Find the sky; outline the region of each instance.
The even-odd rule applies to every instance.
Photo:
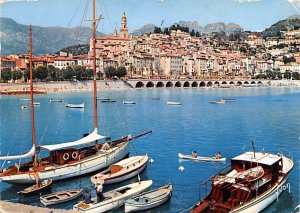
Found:
[[[245,30],[260,31],[270,26],[278,21],[293,15],[300,15],[300,0],[96,0],[97,8],[97,15],[103,14],[104,18],[100,23],[97,30],[106,34],[112,33],[115,27],[119,29],[121,20],[122,12],[126,13],[129,31],[136,30],[147,24],[152,23],[158,26],[167,27],[179,21],[197,21],[202,26],[212,23],[219,22],[223,22],[227,24],[231,22],[238,24]],[[43,26],[60,26],[65,27],[90,26],[92,23],[83,20],[91,19],[91,0],[0,0],[0,16],[11,18],[22,24],[29,24]],[[88,2],[87,10],[85,9]]]

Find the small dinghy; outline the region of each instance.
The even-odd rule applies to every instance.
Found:
[[[52,183],[52,179],[48,179],[50,180],[45,180],[41,182],[40,186],[36,185],[36,184],[27,188],[23,190],[18,192],[18,194],[26,196],[26,195],[35,194],[33,193],[38,193],[43,190],[50,187]]]
[[[22,105],[21,108],[23,109],[27,109],[27,106],[26,105]]]
[[[107,101],[112,99],[109,97],[98,97],[95,99],[102,101]]]
[[[34,102],[33,104],[36,106],[40,106],[40,102]]]
[[[101,100],[102,103],[112,103],[116,102],[116,100]]]
[[[181,105],[181,102],[175,102],[169,101],[168,100],[167,105]]]
[[[222,100],[210,101],[209,102],[209,103],[214,104],[224,104],[227,102],[225,100],[221,99]]]
[[[96,201],[96,197],[92,197],[92,203],[87,204],[82,201],[77,204],[73,206],[73,210],[76,210],[82,212],[105,212],[113,210],[118,208],[124,204],[126,200],[145,191],[149,188],[150,188],[152,184],[152,180],[145,180],[147,181],[142,181],[130,184],[107,192],[103,194],[105,198],[104,200],[98,203]]]
[[[199,157],[194,157],[191,155],[184,155],[180,153],[178,155],[179,158],[188,160],[201,161],[205,161],[220,162],[226,161],[226,158],[222,158],[218,159],[214,157],[205,157],[197,156]]]
[[[109,169],[99,173],[91,177],[91,182],[94,184],[99,183],[108,184],[112,184],[126,180],[136,176],[146,168],[148,160],[148,155],[143,155],[145,156],[138,156],[130,157],[126,159],[120,161],[110,166]]]
[[[132,198],[127,200],[125,203],[125,213],[129,212],[140,211],[148,210],[158,206],[164,203],[171,197],[172,193],[172,184],[168,184],[164,186],[147,192],[145,192]]]
[[[132,101],[123,101],[123,104],[126,105],[132,105],[137,103],[133,101]]]
[[[63,99],[49,99],[49,102],[63,102]]]
[[[43,205],[47,206],[54,205],[70,201],[79,197],[83,194],[83,190],[81,189],[77,190],[67,190],[50,194],[40,196],[40,200]]]
[[[85,108],[84,103],[80,104],[66,104],[65,107],[70,108],[84,108],[84,106]]]

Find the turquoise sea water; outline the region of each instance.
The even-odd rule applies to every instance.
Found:
[[[204,89],[200,88],[180,89],[157,89],[114,91],[97,92],[99,97],[113,97],[117,103],[99,103],[99,124],[101,133],[116,138],[129,133],[138,134],[148,130],[155,130],[151,134],[133,141],[130,155],[142,154],[147,153],[154,160],[141,175],[141,179],[153,179],[153,189],[170,181],[173,185],[174,190],[172,199],[164,205],[149,212],[181,212],[195,204],[199,199],[205,195],[205,188],[199,184],[229,164],[229,159],[243,152],[251,149],[251,141],[255,141],[257,151],[265,150],[275,153],[282,152],[293,156],[295,165],[289,179],[291,187],[291,192],[285,191],[278,201],[272,204],[265,212],[290,212],[300,203],[299,198],[300,108],[300,88],[285,88],[258,88]],[[36,117],[36,136],[38,144],[46,144],[70,141],[78,139],[84,134],[93,130],[93,105],[91,92],[83,93],[58,93],[35,97],[35,101],[42,104],[35,107]],[[20,101],[18,96],[0,96],[0,129],[1,155],[13,155],[27,152],[31,146],[30,117],[30,108],[21,110],[21,105],[29,103]],[[15,193],[25,187],[0,183],[1,200],[6,200],[41,206],[38,196],[26,198],[21,198]],[[187,161],[179,161],[177,156],[179,152],[188,154],[197,149],[198,154],[202,156],[211,156],[219,150],[227,159],[227,163],[199,163]],[[52,188],[52,192],[81,187],[88,187],[94,189],[88,176],[55,183]],[[49,98],[62,98],[67,103],[85,103],[85,110],[64,108],[64,103],[50,103]],[[209,101],[226,97],[235,98],[236,102],[221,104],[208,104]],[[109,190],[137,180],[135,178],[123,183],[105,187],[104,190]],[[137,105],[127,106],[122,104],[122,100],[137,101]],[[180,101],[182,106],[172,106],[166,105],[166,101]],[[70,209],[74,203],[70,202],[55,207]],[[149,100],[150,96],[160,97],[160,100]],[[5,167],[19,161],[6,162]],[[178,166],[184,166],[184,170],[180,171]],[[123,212],[122,207],[116,212]]]

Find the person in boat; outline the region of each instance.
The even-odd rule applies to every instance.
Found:
[[[219,152],[215,154],[215,158],[217,159],[221,159],[222,157],[220,151]]]
[[[104,200],[105,198],[102,192],[103,191],[103,187],[102,183],[96,183],[95,190],[96,188],[97,202],[98,203]]]
[[[91,202],[91,194],[89,189],[87,188],[85,188],[84,195],[83,196],[83,200],[85,204],[90,204]]]
[[[195,151],[192,152],[192,157],[195,158],[197,158],[197,152]]]

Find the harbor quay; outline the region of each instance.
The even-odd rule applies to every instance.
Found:
[[[5,213],[17,213],[15,212],[22,213],[73,213],[76,211],[69,210],[57,209],[53,209],[45,208],[34,206],[17,203],[13,203],[4,201],[0,201],[0,212]]]
[[[204,80],[182,79],[130,79],[126,81],[124,80],[115,80],[117,81],[109,80],[107,81],[103,80],[99,80],[97,86],[97,90],[111,90],[141,88],[209,88],[222,88],[245,87],[274,86],[300,86],[300,80],[261,80],[257,79],[235,80]],[[51,92],[73,92],[88,91],[92,90],[93,85],[93,81],[78,81],[74,82],[70,81],[59,81],[57,82],[39,82],[35,83],[35,91],[43,92],[46,93]],[[30,90],[30,86],[29,83],[22,83],[18,84],[12,83],[0,83],[0,93],[5,94],[14,93],[23,94],[20,92],[25,92]]]

